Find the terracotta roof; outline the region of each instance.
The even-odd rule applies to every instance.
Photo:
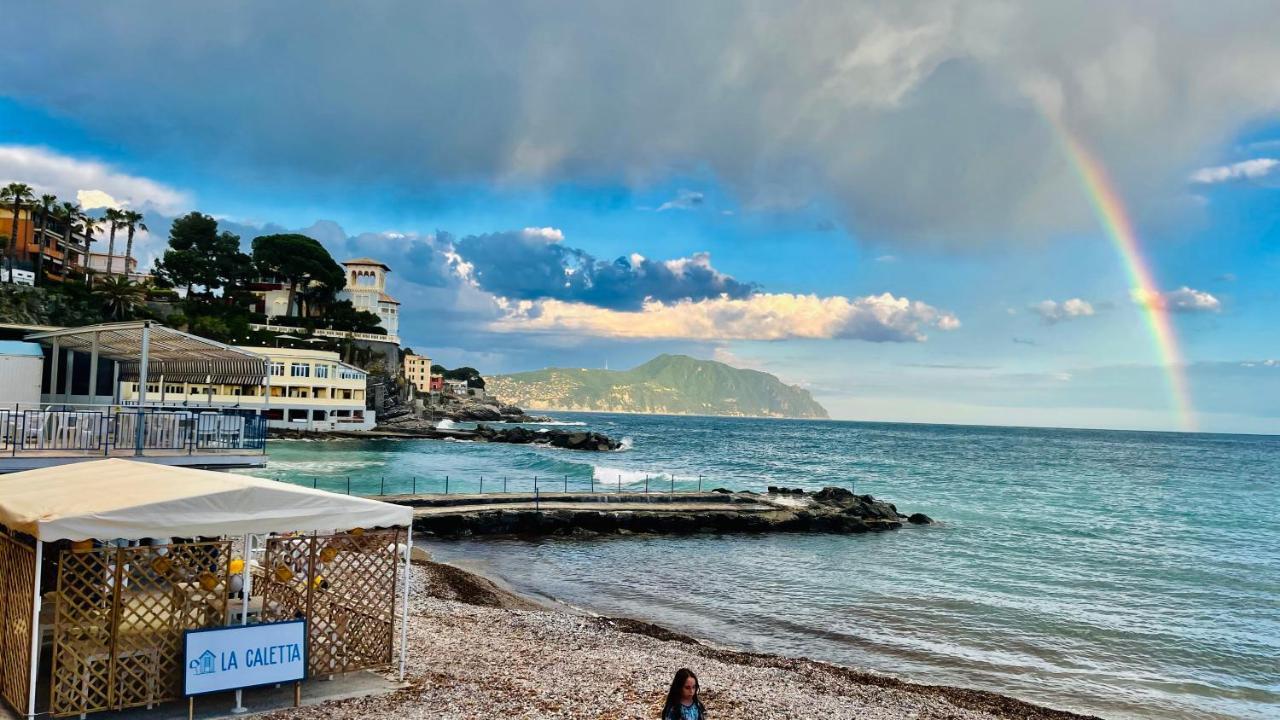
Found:
[[[402,304],[389,295],[385,293],[379,293],[379,301],[384,302],[396,304]]]
[[[342,263],[344,266],[363,265],[369,265],[381,267],[390,273],[391,268],[381,261],[369,258],[357,258],[355,259],[347,260]]]

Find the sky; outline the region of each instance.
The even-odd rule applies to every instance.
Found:
[[[0,182],[19,180],[90,207],[127,206],[145,212],[150,230],[137,241],[144,267],[162,252],[170,220],[194,209],[213,215],[245,242],[265,232],[302,231],[321,241],[339,258],[373,255],[393,267],[390,291],[402,302],[402,341],[449,366],[469,364],[491,374],[546,367],[631,367],[661,352],[678,352],[769,372],[807,389],[839,419],[1280,434],[1280,25],[1273,2],[883,2],[377,2],[321,6],[294,1],[160,4],[125,1],[113,3],[31,3],[10,10],[11,24],[41,31],[12,34],[0,48]],[[1133,245],[1126,253],[1115,229],[1128,225]]]

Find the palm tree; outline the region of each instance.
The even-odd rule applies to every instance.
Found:
[[[124,211],[113,208],[108,208],[105,213],[104,217],[109,224],[109,241],[107,265],[106,269],[108,276],[113,275],[114,246],[116,230],[124,225]]]
[[[93,290],[94,294],[102,298],[104,308],[110,317],[118,320],[127,319],[132,313],[131,311],[145,299],[146,291],[142,286],[122,276],[108,276]]]
[[[63,239],[62,244],[65,252],[64,269],[64,275],[71,267],[71,237],[80,214],[79,204],[64,201],[54,209],[54,215],[63,226]]]
[[[48,225],[48,221],[57,200],[56,196],[49,194],[42,194],[39,200],[40,218],[40,224],[38,232],[38,250],[35,265],[35,276],[34,281],[35,285],[41,285],[43,281],[43,262],[45,247],[45,232]]]
[[[5,255],[9,281],[13,282],[13,266],[16,255],[19,218],[22,206],[32,202],[35,198],[31,187],[24,183],[12,182],[0,191],[0,200],[12,204],[11,236],[7,246]]]
[[[81,210],[78,210],[78,218],[81,224],[82,231],[84,238],[84,261],[86,280],[91,288],[93,284],[93,274],[90,267],[90,263],[91,243],[95,241],[94,234],[98,228],[102,221],[94,218],[85,213]]]
[[[144,218],[143,214],[132,210],[126,210],[121,213],[123,225],[127,228],[127,241],[125,257],[125,266],[124,271],[127,278],[129,271],[129,267],[134,239],[135,230],[148,231],[147,226],[142,222]]]

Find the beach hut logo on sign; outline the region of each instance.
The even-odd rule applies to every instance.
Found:
[[[286,622],[191,631],[186,634],[185,651],[185,696],[305,679],[306,666],[305,653],[306,622],[300,620]]]

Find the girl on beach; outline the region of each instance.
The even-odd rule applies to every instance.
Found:
[[[699,686],[697,677],[690,669],[681,668],[676,673],[670,688],[661,717],[662,720],[705,720],[706,714],[704,707],[698,696]]]

